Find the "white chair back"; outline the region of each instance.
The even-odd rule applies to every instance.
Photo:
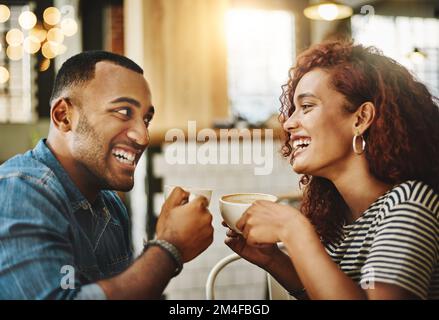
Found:
[[[218,275],[227,265],[242,258],[238,254],[234,253],[220,260],[212,269],[209,274],[206,283],[206,300],[215,300],[215,282]],[[270,300],[296,300],[294,297],[290,296],[288,292],[269,274],[267,272],[267,281],[269,297]]]

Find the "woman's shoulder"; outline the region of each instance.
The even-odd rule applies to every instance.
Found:
[[[419,180],[408,180],[393,187],[388,193],[386,199],[386,203],[389,209],[391,210],[395,208],[408,207],[413,207],[429,211],[439,218],[439,194],[431,186],[424,182]]]

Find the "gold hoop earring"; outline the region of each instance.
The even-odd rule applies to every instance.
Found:
[[[362,135],[358,132],[355,135],[354,134],[352,146],[353,144],[353,150],[355,154],[360,155],[365,151],[366,143]],[[357,147],[357,138],[360,138],[361,140],[361,150],[358,150]]]

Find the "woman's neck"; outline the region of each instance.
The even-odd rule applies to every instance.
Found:
[[[350,211],[350,215],[346,217],[348,223],[351,223],[360,217],[374,201],[391,189],[392,185],[384,183],[372,176],[372,175],[369,171],[366,160],[358,159],[360,161],[355,161],[352,165],[344,170],[343,173],[336,176],[330,179],[334,184],[346,203]]]

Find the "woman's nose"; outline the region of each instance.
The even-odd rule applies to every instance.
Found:
[[[295,129],[299,127],[299,123],[297,118],[295,115],[295,113],[294,113],[284,122],[283,127],[285,131],[289,131],[293,129]]]

